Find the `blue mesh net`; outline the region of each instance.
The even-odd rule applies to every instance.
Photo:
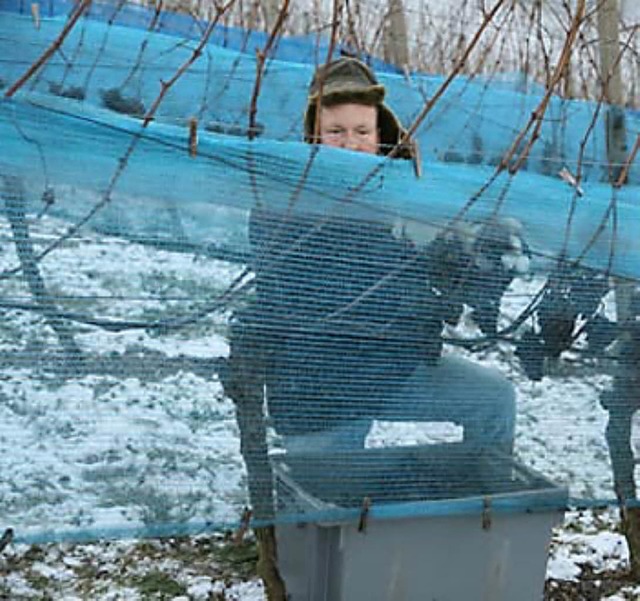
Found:
[[[521,76],[456,78],[415,134],[422,156],[409,161],[301,143],[307,88],[316,64],[327,59],[328,40],[281,38],[266,67],[256,106],[251,103],[257,71],[254,49],[266,45],[268,36],[220,26],[198,56],[193,55],[206,24],[185,16],[122,5],[92,5],[45,64],[0,104],[0,187],[4,204],[0,307],[3,311],[0,396],[0,525],[14,526],[24,541],[193,532],[236,524],[245,506],[252,506],[256,523],[359,515],[364,498],[382,515],[482,510],[488,494],[498,509],[525,511],[574,504],[585,505],[635,500],[630,427],[638,396],[620,375],[633,367],[638,347],[637,321],[616,360],[603,355],[618,334],[609,277],[638,280],[639,165],[631,163],[625,187],[610,186],[603,115],[597,104],[552,96],[536,143],[520,171],[495,170],[545,92]],[[5,93],[60,35],[73,5],[43,2],[37,26],[24,3],[0,1],[0,85]],[[389,105],[409,124],[446,78],[396,72],[377,62]],[[640,115],[623,110],[630,149],[640,129]],[[312,504],[287,501],[292,486],[303,488]],[[615,490],[609,452],[618,452],[618,481],[628,485]],[[626,419],[608,421],[607,410]]]

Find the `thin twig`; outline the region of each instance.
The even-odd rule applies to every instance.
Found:
[[[414,121],[405,133],[396,148],[392,150],[389,156],[395,156],[402,146],[409,141],[440,98],[448,88],[451,83],[465,65],[471,53],[477,45],[483,34],[495,16],[502,7],[506,0],[498,0],[489,13],[487,13],[481,25],[475,33],[469,44],[459,59],[451,72],[435,93],[424,106]]]
[[[363,45],[359,38],[358,34],[356,30],[355,21],[351,9],[350,4],[350,0],[345,0],[345,6],[347,18],[348,35],[347,42],[350,46],[351,43],[356,52],[359,59],[362,57]]]
[[[89,8],[92,0],[82,0],[76,5],[61,32],[51,44],[43,53],[27,70],[18,80],[11,85],[5,93],[5,97],[11,97],[40,69],[61,46],[68,35],[84,12]]]
[[[135,134],[123,156],[118,160],[118,164],[101,199],[77,222],[66,230],[67,231],[37,255],[36,260],[40,261],[76,233],[111,201],[111,196],[117,183],[127,167],[130,158],[143,136],[144,131],[153,119],[165,95],[185,71],[201,56],[202,52],[220,18],[238,0],[229,0],[225,5],[216,7],[216,16],[209,24],[202,38],[190,57],[183,63],[172,77],[166,82],[161,82],[161,91],[145,116],[140,130]]]
[[[58,309],[52,304],[48,295],[43,299],[48,303],[46,307],[48,319],[64,320],[99,328],[109,332],[120,332],[130,330],[155,330],[164,332],[178,330],[198,322],[208,315],[228,310],[231,302],[240,294],[252,288],[254,283],[253,279],[246,279],[249,274],[249,270],[245,269],[224,292],[198,309],[188,314],[150,321],[138,320],[122,320],[93,317],[75,312]],[[0,298],[0,308],[45,314],[42,303],[30,303],[14,301],[4,301]]]
[[[511,173],[517,172],[527,158],[539,135],[542,125],[542,121],[555,88],[563,76],[568,64],[577,33],[584,19],[585,0],[579,0],[575,16],[553,76],[547,87],[545,94],[538,106],[533,112],[529,123],[513,143],[509,152],[501,162],[502,168],[506,168],[510,159],[517,151],[522,141],[535,122],[535,127],[527,143],[520,153],[514,165],[509,169]]]
[[[150,23],[147,29],[147,35],[141,43],[136,59],[129,73],[120,86],[121,89],[124,89],[134,76],[142,64],[142,60],[149,42],[150,37],[154,32],[163,10],[163,0],[158,0],[156,3],[154,14]]]
[[[614,184],[615,187],[618,188],[622,187],[627,180],[628,174],[632,164],[635,160],[637,154],[640,149],[640,133],[636,138],[633,149],[629,154],[619,175],[618,180]]]
[[[612,196],[604,213],[597,227],[587,243],[579,255],[572,263],[572,264],[576,266],[580,265],[588,253],[595,244],[603,232],[617,202],[616,193],[615,195],[616,189],[615,186],[612,190]]]
[[[74,50],[73,54],[70,58],[66,63],[62,78],[60,82],[60,91],[62,91],[68,76],[77,60],[84,45],[84,40],[86,29],[86,23],[81,29],[80,34],[80,38]]]
[[[312,133],[312,138],[311,142],[315,144],[320,141],[320,122],[324,84],[326,72],[326,66],[331,62],[336,44],[337,34],[340,21],[339,16],[341,8],[341,4],[340,0],[334,0],[333,5],[332,21],[330,41],[324,66],[325,68],[317,70],[317,74],[319,78],[318,85],[318,90],[315,105],[314,131]],[[312,154],[310,158],[315,158],[315,154]]]
[[[88,71],[84,81],[83,89],[86,90],[88,87],[92,77],[105,50],[109,39],[109,35],[112,29],[111,28],[127,0],[118,0],[118,3],[114,9],[106,24],[105,32],[102,39],[101,46],[95,54],[95,58],[91,66]]]
[[[613,67],[607,75],[607,80],[603,83],[601,92],[591,120],[583,137],[580,144],[577,162],[576,179],[576,186],[573,194],[565,231],[564,239],[560,257],[564,258],[566,255],[577,204],[578,191],[582,178],[582,169],[586,145],[596,125],[605,97],[608,83],[612,76],[614,69],[620,61],[624,53],[629,46],[638,27],[637,25],[633,29],[623,47],[618,54],[613,64]],[[628,172],[623,169],[620,175],[625,177],[619,182],[624,183]],[[633,159],[630,154],[629,168]]]
[[[251,99],[250,103],[248,136],[250,140],[255,137],[256,127],[257,106],[267,57],[268,57],[288,14],[290,0],[284,0],[276,21],[265,46],[262,51],[257,50],[256,63],[256,77]]]
[[[197,46],[190,57],[183,63],[168,81],[161,81],[161,90],[145,116],[143,120],[143,127],[146,127],[153,119],[166,94],[176,82],[192,65],[201,55],[221,17],[233,6],[237,0],[229,0],[225,5],[216,5],[216,13],[215,17],[208,25]]]

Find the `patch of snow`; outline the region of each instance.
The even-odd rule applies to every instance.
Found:
[[[246,501],[245,467],[240,452],[233,403],[225,397],[216,376],[204,377],[184,370],[159,377],[121,374],[80,375],[61,381],[40,371],[36,362],[40,349],[56,343],[54,335],[35,314],[10,311],[0,329],[0,352],[33,349],[34,365],[23,367],[6,366],[0,375],[0,514],[5,524],[20,524],[18,536],[54,537],[61,532],[85,534],[127,526],[132,529],[161,524],[231,523],[237,520]],[[183,312],[193,300],[221,290],[238,274],[237,266],[151,249],[106,237],[88,234],[47,257],[43,265],[48,283],[63,297],[87,297],[74,310],[116,318],[145,318],[163,311]],[[491,351],[473,354],[473,360],[502,371],[517,387],[516,455],[523,463],[570,487],[572,496],[613,499],[610,464],[604,433],[607,417],[597,399],[611,384],[611,377],[593,372],[579,376],[559,373],[533,384],[523,376],[509,346],[499,346]],[[548,563],[547,577],[559,580],[578,580],[585,565],[597,572],[625,567],[629,559],[624,538],[613,531],[617,518],[610,516],[596,524],[590,511],[579,515],[569,514],[564,527],[555,531]],[[160,353],[167,361],[181,357],[210,358],[229,354],[224,335],[226,314],[207,318],[192,331],[159,336],[145,330],[116,333],[81,327],[76,337],[83,350],[105,357],[137,348]],[[376,422],[368,438],[368,447],[458,441],[462,430],[453,424],[407,424]],[[30,569],[63,586],[85,559],[60,553],[33,563]],[[544,281],[534,277],[514,283],[502,307],[503,326],[516,316]],[[116,558],[130,547],[123,543],[85,545],[85,556],[99,558],[107,572],[115,570]],[[205,599],[224,585],[210,576],[190,575],[183,580],[191,598]],[[262,585],[254,580],[224,588],[227,600],[264,601]],[[38,594],[22,574],[8,574],[1,583],[19,597]],[[138,590],[127,587],[96,592],[95,599],[139,599]],[[3,281],[4,295],[24,298],[27,292],[21,279]],[[39,233],[52,239],[62,223],[46,218],[39,224]],[[12,266],[17,261],[11,245],[4,245],[0,254],[0,270]],[[464,337],[478,336],[478,330],[469,319],[454,334]],[[177,564],[148,561],[139,567],[176,571]],[[634,442],[640,451],[640,415],[634,419]],[[65,601],[75,598],[71,586],[64,594]],[[471,356],[463,350],[446,350]]]

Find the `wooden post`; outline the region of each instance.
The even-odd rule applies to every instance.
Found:
[[[640,577],[640,508],[626,508],[627,501],[637,499],[637,491],[635,483],[633,454],[631,448],[631,420],[638,403],[638,391],[633,386],[638,366],[628,366],[620,368],[614,383],[613,393],[618,399],[610,404],[607,437],[613,470],[615,487],[621,504],[622,522],[630,553],[631,568],[634,575]],[[607,155],[609,167],[609,180],[612,184],[618,182],[623,165],[627,156],[626,129],[620,60],[619,6],[617,0],[601,0],[597,16],[597,23],[599,38],[600,66],[604,97],[608,104],[605,116]],[[620,348],[628,349],[632,343],[627,333],[632,320],[631,303],[634,288],[631,283],[617,279],[615,285],[617,317],[619,329]]]
[[[383,31],[383,46],[384,60],[389,63],[393,64],[402,69],[409,64],[408,36],[405,10],[403,0],[388,0],[388,12],[386,21]]]
[[[264,31],[271,32],[278,18],[280,11],[279,0],[262,0],[260,4],[263,13],[264,23]]]
[[[608,104],[605,114],[606,139],[609,168],[609,178],[612,183],[617,181],[628,152],[626,140],[626,127],[623,107],[624,103],[619,55],[620,49],[619,14],[617,0],[602,0],[597,15],[597,22],[599,39],[600,65],[602,83],[605,92],[604,97]]]

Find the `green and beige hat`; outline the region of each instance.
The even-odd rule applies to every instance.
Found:
[[[317,104],[320,97],[322,106],[330,106],[346,103],[364,104],[378,107],[378,123],[380,131],[381,154],[388,154],[400,141],[405,131],[396,115],[384,102],[386,90],[378,81],[369,67],[359,60],[349,57],[344,57],[321,66],[316,71],[310,85],[307,105],[304,120],[305,141],[312,142],[315,128]],[[414,144],[408,140],[395,155],[400,158],[414,159]]]

